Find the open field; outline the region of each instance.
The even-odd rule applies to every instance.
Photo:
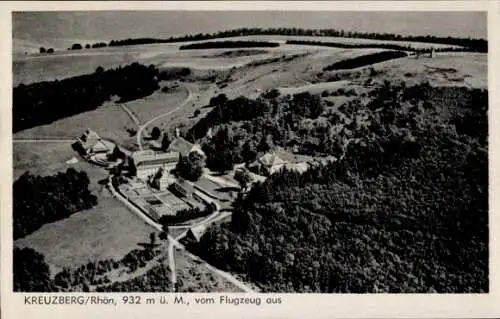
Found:
[[[202,107],[207,105],[211,97],[223,93],[232,98],[242,95],[254,98],[267,89],[279,88],[285,94],[291,94],[307,90],[313,93],[339,86],[365,86],[365,82],[370,78],[375,83],[380,83],[384,80],[403,81],[412,84],[427,80],[434,85],[449,85],[487,88],[487,55],[475,53],[437,53],[433,59],[423,57],[417,60],[414,56],[388,61],[351,70],[323,72],[324,67],[343,60],[382,51],[381,49],[346,49],[293,45],[284,45],[280,47],[263,50],[226,49],[178,51],[179,43],[107,48],[76,52],[60,52],[52,56],[25,58],[23,63],[36,62],[32,66],[33,70],[27,74],[37,74],[36,69],[43,66],[42,60],[51,61],[61,59],[70,65],[68,57],[86,58],[99,64],[101,57],[108,57],[114,54],[122,54],[140,61],[165,66],[179,65],[186,66],[200,65],[210,70],[214,80],[208,81],[200,75],[208,72],[194,68],[192,80],[184,83],[193,94],[193,99],[181,109],[151,124],[165,130],[171,129],[174,125],[189,127],[210,110]],[[121,144],[132,150],[136,149],[135,140],[126,130],[137,126],[121,107],[110,102],[95,110],[80,114],[45,125],[17,132],[13,138],[55,137],[66,138],[74,138],[89,126],[95,129],[101,136]],[[185,90],[175,89],[168,93],[156,92],[151,96],[124,104],[143,122],[163,113],[178,105],[185,99]],[[354,73],[372,68],[380,74],[373,76],[367,72],[361,76],[348,78],[349,82],[325,83],[330,77],[342,73]],[[220,65],[237,63],[230,69],[220,70]],[[342,103],[346,99],[334,98],[335,104]],[[193,113],[198,109],[202,112],[195,118]],[[51,77],[50,69],[42,74]],[[73,67],[74,70],[80,71],[86,68]],[[352,39],[362,42],[375,40]],[[326,41],[335,40],[328,38],[318,38]],[[308,39],[312,37],[293,37]],[[162,86],[172,84],[163,82]],[[351,39],[337,38],[344,41]],[[288,37],[280,37],[285,41]],[[262,39],[276,36],[267,36]]]
[[[150,96],[137,100],[132,101],[124,104],[128,108],[134,113],[141,123],[143,123],[174,108],[183,102],[188,96],[187,90],[180,86],[181,87],[173,88],[167,93],[162,92],[161,90],[157,91]],[[164,87],[173,85],[170,83],[162,85]],[[147,136],[148,132],[146,132],[145,136]]]
[[[409,85],[420,83],[426,81],[435,86],[466,86],[474,88],[487,88],[487,55],[479,53],[437,53],[434,58],[425,58],[417,59],[413,56],[384,62],[374,65],[373,68],[381,73],[372,79],[380,83],[385,79],[391,80],[404,81]],[[359,79],[359,84],[366,79]]]
[[[120,54],[115,54],[100,52],[94,52],[91,54],[66,53],[64,53],[45,56],[24,57],[13,62],[13,83],[15,86],[21,83],[26,84],[35,82],[59,80],[65,78],[94,72],[99,65],[105,68],[111,68],[135,62],[137,55],[124,53]]]
[[[146,64],[154,64],[162,66],[186,66],[196,68],[211,68],[215,69],[223,67],[227,68],[244,65],[252,55],[235,55],[223,56],[224,59],[213,59],[229,49],[199,50],[193,50],[193,52],[183,52],[178,50],[179,46],[197,42],[190,42],[111,47],[89,50],[73,51],[57,51],[52,55],[41,55],[18,56],[13,63],[14,76],[13,81],[14,85],[21,83],[25,84],[42,81],[60,79],[64,77],[73,76],[94,72],[97,67],[111,68],[136,61]],[[284,43],[288,40],[301,40],[359,44],[375,44],[388,43],[400,45],[409,45],[415,48],[440,48],[453,46],[417,42],[391,41],[351,38],[302,36],[285,36],[264,35],[260,36],[248,36],[228,38],[223,40],[239,41],[275,41]],[[305,50],[318,47],[299,45],[283,45],[276,48],[268,48],[264,51],[272,52],[297,51],[297,46],[301,50]]]
[[[109,102],[94,110],[78,114],[73,116],[58,120],[50,124],[38,126],[15,133],[13,139],[20,138],[54,137],[63,138],[75,138],[80,135],[88,128],[96,131],[101,137],[123,144],[130,138],[127,128],[133,128],[137,127],[124,110],[118,105],[113,102]]]
[[[35,174],[48,175],[63,171],[70,167],[86,172],[91,182],[89,188],[98,198],[98,205],[89,210],[78,212],[66,219],[45,225],[35,232],[15,242],[15,246],[32,248],[44,254],[48,263],[56,269],[77,266],[92,260],[111,258],[120,258],[139,243],[147,241],[149,234],[153,229],[125,208],[120,202],[113,198],[105,188],[99,182],[107,177],[108,173],[101,168],[92,165],[82,160],[75,164],[66,164],[65,161],[77,155],[68,143],[17,143],[13,145],[14,179],[18,178],[22,173],[28,170]]]
[[[87,211],[78,212],[67,219],[44,225],[41,229],[26,237],[16,241],[15,246],[32,248],[44,254],[48,263],[59,268],[64,267],[75,267],[93,260],[99,260],[111,258],[119,259],[140,243],[149,241],[149,234],[155,230],[146,224],[123,206],[119,201],[104,195],[98,195],[98,205]]]
[[[420,42],[398,41],[381,40],[369,39],[358,38],[336,37],[329,37],[307,36],[291,36],[269,35],[257,35],[253,36],[246,36],[226,38],[235,41],[243,40],[254,41],[275,41],[279,42],[284,43],[289,40],[311,41],[330,42],[342,43],[357,44],[389,44],[402,45],[404,46],[409,45],[415,48],[429,48],[456,47],[456,46],[440,44],[428,43]]]
[[[81,159],[77,153],[72,149],[70,143],[62,142],[44,142],[40,143],[14,143],[13,148],[13,176],[14,180],[26,171],[30,171],[31,173],[44,176],[54,174],[65,170],[70,167],[87,172],[91,182],[90,186],[92,190],[100,190],[101,186],[96,182],[107,177],[107,172],[101,168],[90,164]],[[74,157],[80,161],[74,164],[67,164],[66,161]]]

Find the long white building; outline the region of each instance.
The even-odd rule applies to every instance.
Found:
[[[145,151],[140,151],[132,153],[130,164],[136,175],[139,179],[146,181],[153,177],[157,174],[160,169],[162,169],[168,172],[175,167],[179,159],[179,152],[157,153],[151,150],[147,150]]]

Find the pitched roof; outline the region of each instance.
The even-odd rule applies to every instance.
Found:
[[[99,140],[95,142],[90,149],[94,152],[104,151],[109,150],[109,147],[105,143],[100,140]]]
[[[136,167],[140,166],[153,165],[160,165],[166,162],[176,162],[179,157],[179,153],[175,152],[160,153],[156,153],[150,150],[140,151],[132,153],[132,159]]]
[[[90,149],[91,148],[101,140],[100,136],[95,132],[89,129],[87,129],[78,140],[79,140],[82,147],[86,150]]]
[[[208,227],[204,224],[200,224],[189,229],[189,233],[191,233],[195,240],[198,241],[199,241],[205,232],[207,228]]]
[[[265,154],[259,158],[259,162],[264,165],[267,166],[269,166],[282,165],[287,163],[279,157],[273,152],[271,152]]]

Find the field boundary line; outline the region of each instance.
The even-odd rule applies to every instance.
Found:
[[[139,120],[127,106],[123,104],[120,104],[121,108],[125,111],[130,118],[138,127],[140,126],[140,122]]]

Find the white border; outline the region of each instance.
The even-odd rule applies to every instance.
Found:
[[[9,2],[0,4],[0,21],[2,28],[0,46],[2,77],[0,83],[0,152],[3,156],[0,162],[1,261],[1,311],[5,318],[110,318],[117,317],[122,319],[143,317],[154,318],[210,317],[221,318],[310,318],[429,318],[500,317],[499,262],[499,242],[500,224],[497,212],[500,207],[498,198],[493,191],[499,187],[495,164],[499,162],[499,130],[497,109],[499,94],[494,90],[498,85],[496,73],[499,69],[499,38],[498,25],[500,9],[498,1],[427,1],[423,2],[403,1],[396,2],[382,1],[322,2],[259,2],[255,1],[237,2],[233,1],[173,2],[93,2]],[[488,11],[489,61],[488,79],[490,102],[489,108],[490,142],[489,148],[490,176],[490,294],[441,295],[437,294],[403,294],[399,295],[381,294],[356,295],[352,294],[276,294],[285,302],[280,306],[183,306],[177,305],[159,306],[121,306],[116,308],[104,306],[24,306],[23,301],[25,294],[12,294],[12,241],[11,208],[12,176],[11,110],[12,69],[11,56],[12,48],[11,11],[84,11],[107,10],[111,11],[128,10],[197,10],[277,11],[285,9],[289,11],[324,11],[328,10],[345,11]],[[188,294],[193,297],[207,294]],[[119,297],[127,294],[112,294]]]

